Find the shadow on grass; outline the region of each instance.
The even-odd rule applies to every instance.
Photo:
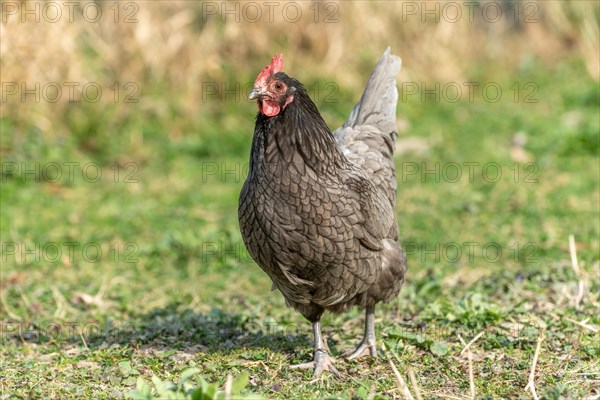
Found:
[[[157,308],[130,321],[119,322],[108,320],[104,322],[88,322],[34,323],[3,326],[2,342],[11,342],[16,345],[28,343],[44,344],[65,347],[82,344],[91,349],[109,348],[115,345],[150,348],[165,350],[184,350],[192,348],[205,352],[214,352],[227,353],[246,348],[268,348],[274,351],[294,353],[300,348],[310,348],[310,324],[273,322],[264,321],[245,314],[228,312],[221,309],[214,309],[208,313],[199,313],[189,309],[182,310],[174,305],[163,308]]]

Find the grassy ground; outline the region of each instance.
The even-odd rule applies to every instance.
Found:
[[[310,325],[288,307],[244,250],[237,224],[237,197],[246,173],[255,108],[250,102],[209,100],[210,112],[177,127],[187,134],[182,135],[134,104],[124,106],[132,117],[120,119],[118,110],[99,110],[88,104],[74,106],[66,116],[74,134],[61,142],[47,141],[34,129],[16,135],[10,115],[2,118],[3,162],[1,201],[2,266],[1,273],[1,398],[121,398],[134,388],[138,378],[177,381],[184,370],[195,367],[207,381],[223,386],[228,376],[249,372],[249,383],[241,393],[271,398],[399,398],[402,393],[385,355],[374,361],[338,362],[343,380],[326,375],[322,381],[312,383],[310,373],[289,369],[287,365],[311,359]],[[496,102],[478,92],[470,102],[465,92],[458,102],[403,92],[398,113],[402,120],[397,159],[399,190],[397,213],[409,264],[408,278],[399,299],[377,309],[377,335],[415,396],[415,386],[423,398],[469,398],[473,389],[477,398],[532,398],[527,386],[538,339],[542,338],[534,374],[536,393],[543,398],[598,398],[600,384],[598,318],[599,297],[598,154],[599,121],[598,84],[586,77],[584,65],[567,60],[550,70],[538,64],[524,65],[516,76],[487,76],[481,83],[497,82],[503,97]],[[322,323],[334,356],[356,344],[362,329],[362,312],[356,310],[343,315],[326,315]],[[354,102],[352,90],[343,87],[318,102],[327,121],[334,127],[342,123]],[[579,269],[573,268],[568,237],[574,235]],[[477,337],[468,352],[463,345]]]

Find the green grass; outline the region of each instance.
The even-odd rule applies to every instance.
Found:
[[[309,372],[288,369],[288,365],[311,359],[310,325],[285,305],[280,293],[270,292],[270,282],[244,251],[237,223],[237,201],[247,164],[256,107],[249,102],[212,102],[192,121],[178,122],[176,112],[165,116],[141,109],[118,115],[117,104],[102,110],[92,104],[74,104],[65,123],[72,131],[59,142],[48,142],[41,130],[5,117],[2,121],[2,267],[1,271],[2,339],[1,398],[116,398],[131,393],[140,377],[149,383],[153,376],[176,383],[184,371],[196,367],[204,379],[222,389],[229,374],[236,377],[247,371],[250,379],[242,393],[271,398],[399,398],[396,380],[385,356],[373,361],[337,362],[344,379],[328,377],[313,383]],[[475,388],[478,398],[531,398],[525,389],[538,337],[544,335],[535,376],[537,393],[547,399],[594,397],[599,394],[598,333],[575,323],[581,321],[598,330],[599,278],[598,174],[599,102],[598,83],[588,79],[579,63],[566,61],[552,70],[541,68],[525,70],[515,77],[497,79],[505,95],[495,104],[481,98],[453,103],[411,96],[399,105],[398,115],[409,123],[399,138],[416,137],[428,146],[425,152],[405,152],[397,156],[399,188],[397,211],[402,239],[410,259],[406,284],[398,299],[377,309],[377,336],[405,378],[412,369],[423,398],[469,397],[468,360],[459,336],[467,342],[486,331],[471,347]],[[343,315],[326,315],[322,323],[334,356],[355,345],[362,331],[362,311],[355,310]],[[319,104],[327,121],[334,127],[344,122],[357,93],[341,87],[336,102]],[[536,103],[515,103],[509,88],[515,82],[537,84]],[[574,234],[581,273],[577,276],[571,266],[568,235]],[[586,293],[579,307],[575,302],[578,280],[586,282]],[[511,140],[520,132],[527,144],[511,150]],[[63,176],[57,179],[51,163],[59,163]],[[68,162],[75,163],[73,179],[66,173]],[[455,181],[456,164],[461,168],[462,177]],[[96,169],[102,171],[101,179],[93,183]],[[23,162],[34,172],[23,174]]]

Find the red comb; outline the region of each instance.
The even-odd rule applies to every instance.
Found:
[[[284,63],[283,56],[280,54],[276,54],[272,59],[270,65],[266,66],[258,76],[255,81],[254,87],[259,87],[265,85],[268,79],[274,74],[278,73],[283,69]]]

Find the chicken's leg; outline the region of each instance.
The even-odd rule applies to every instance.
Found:
[[[350,351],[342,355],[349,360],[357,359],[364,356],[368,356],[377,357],[376,343],[376,339],[374,326],[375,310],[375,306],[371,307],[367,307],[365,315],[365,330],[364,337],[354,351]]]
[[[314,368],[314,378],[318,378],[322,375],[323,371],[328,371],[332,373],[337,377],[341,376],[340,374],[333,364],[334,359],[329,356],[328,349],[323,340],[321,330],[320,321],[316,321],[311,325],[313,326],[314,344],[314,361],[301,364],[293,365],[289,368],[296,368],[305,369]]]

